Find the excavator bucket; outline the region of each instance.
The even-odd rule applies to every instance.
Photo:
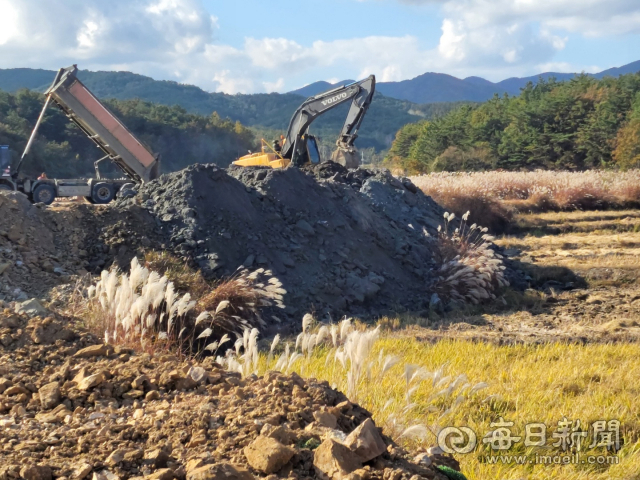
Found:
[[[347,150],[339,148],[333,152],[332,157],[332,161],[341,165],[348,169],[354,169],[360,167],[360,158],[358,154],[357,150],[353,149]]]

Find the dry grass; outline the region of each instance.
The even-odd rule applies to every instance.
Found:
[[[197,298],[205,294],[210,290],[210,286],[203,277],[200,271],[189,267],[186,262],[173,255],[166,251],[160,251],[150,250],[145,253],[143,264],[148,270],[158,272],[161,276],[165,276],[173,283],[176,290],[182,292],[189,292]]]
[[[535,261],[536,265],[563,267],[568,268],[579,274],[588,277],[589,270],[598,269],[612,269],[628,271],[638,271],[640,267],[640,236],[636,233],[613,233],[602,230],[597,232],[536,236],[530,235],[523,237],[506,237],[496,240],[497,244],[506,248],[515,248],[524,252],[530,261]]]
[[[487,229],[473,224],[469,226],[467,222],[471,212],[464,213],[458,227],[454,229],[450,223],[456,215],[447,212],[443,215],[445,220],[444,228],[440,227],[437,242],[436,257],[441,265],[437,272],[438,277],[434,285],[433,290],[444,299],[476,305],[489,300],[495,300],[495,295],[500,289],[509,285],[504,276],[504,267],[501,256],[492,249],[492,241],[495,239],[487,234]]]
[[[472,213],[472,221],[488,226],[494,232],[503,232],[514,212],[537,212],[567,210],[590,210],[594,209],[636,207],[640,202],[640,170],[632,170],[625,172],[602,171],[568,172],[537,171],[533,172],[502,172],[498,171],[467,173],[459,172],[451,173],[445,172],[413,177],[412,181],[428,195],[449,210],[459,215],[470,209]]]
[[[264,325],[260,312],[262,308],[271,306],[283,308],[282,301],[283,290],[279,281],[262,268],[252,272],[240,270],[232,277],[210,287],[200,276],[188,277],[188,271],[173,267],[170,259],[160,257],[168,266],[163,275],[140,265],[135,257],[132,261],[130,272],[123,273],[115,269],[102,272],[100,280],[87,288],[79,289],[68,312],[83,319],[83,323],[97,335],[104,336],[105,342],[124,346],[149,353],[165,350],[174,350],[179,353],[189,355],[198,355],[216,351],[232,332],[241,334],[245,329]],[[177,290],[169,275],[178,280],[183,287],[194,286],[197,295]]]

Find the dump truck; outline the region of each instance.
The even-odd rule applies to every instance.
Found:
[[[244,156],[232,163],[242,167],[263,166],[268,166],[275,169],[288,167],[289,165],[300,166],[319,163],[323,161],[318,150],[316,138],[309,133],[310,126],[317,118],[344,103],[351,101],[351,105],[344,124],[336,143],[337,148],[332,157],[332,161],[339,163],[347,168],[358,168],[359,160],[354,144],[359,129],[373,99],[376,82],[375,76],[372,75],[363,80],[351,83],[308,98],[296,111],[291,120],[280,151],[273,148],[263,140],[261,151]]]
[[[35,203],[51,204],[58,197],[85,197],[90,203],[103,204],[111,202],[120,190],[153,180],[158,177],[160,159],[127,128],[77,77],[77,65],[59,70],[51,86],[45,93],[45,103],[23,153],[17,165],[8,176],[0,176],[0,188],[23,192]],[[104,155],[94,163],[95,177],[76,179],[50,179],[43,176],[32,178],[21,174],[20,170],[30,151],[47,109],[52,102],[78,127],[94,142]],[[100,172],[100,163],[111,160],[124,174],[124,178],[114,179],[104,178]]]

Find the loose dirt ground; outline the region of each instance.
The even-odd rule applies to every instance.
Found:
[[[531,287],[523,295],[508,291],[503,297],[508,306],[493,309],[456,311],[429,320],[409,318],[387,322],[394,326],[419,324],[406,329],[401,333],[432,341],[444,338],[483,340],[499,343],[536,343],[553,341],[594,342],[637,341],[640,337],[640,210],[626,211],[551,213],[521,215],[517,220],[520,234],[499,237],[495,243],[505,248],[505,255],[519,263],[521,269],[529,275]]]

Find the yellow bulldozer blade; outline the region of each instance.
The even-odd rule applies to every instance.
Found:
[[[242,157],[232,163],[236,165],[244,167],[263,166],[271,167],[275,169],[280,168],[285,168],[292,162],[288,159],[286,159],[276,153],[266,141],[262,138],[262,151],[257,153],[250,154]],[[265,151],[267,150],[271,150],[271,152]]]
[[[280,168],[286,168],[290,163],[290,159],[284,159],[278,155],[273,153],[256,153],[254,154],[244,156],[232,163],[235,165],[246,167],[259,166],[267,166],[275,169]]]

